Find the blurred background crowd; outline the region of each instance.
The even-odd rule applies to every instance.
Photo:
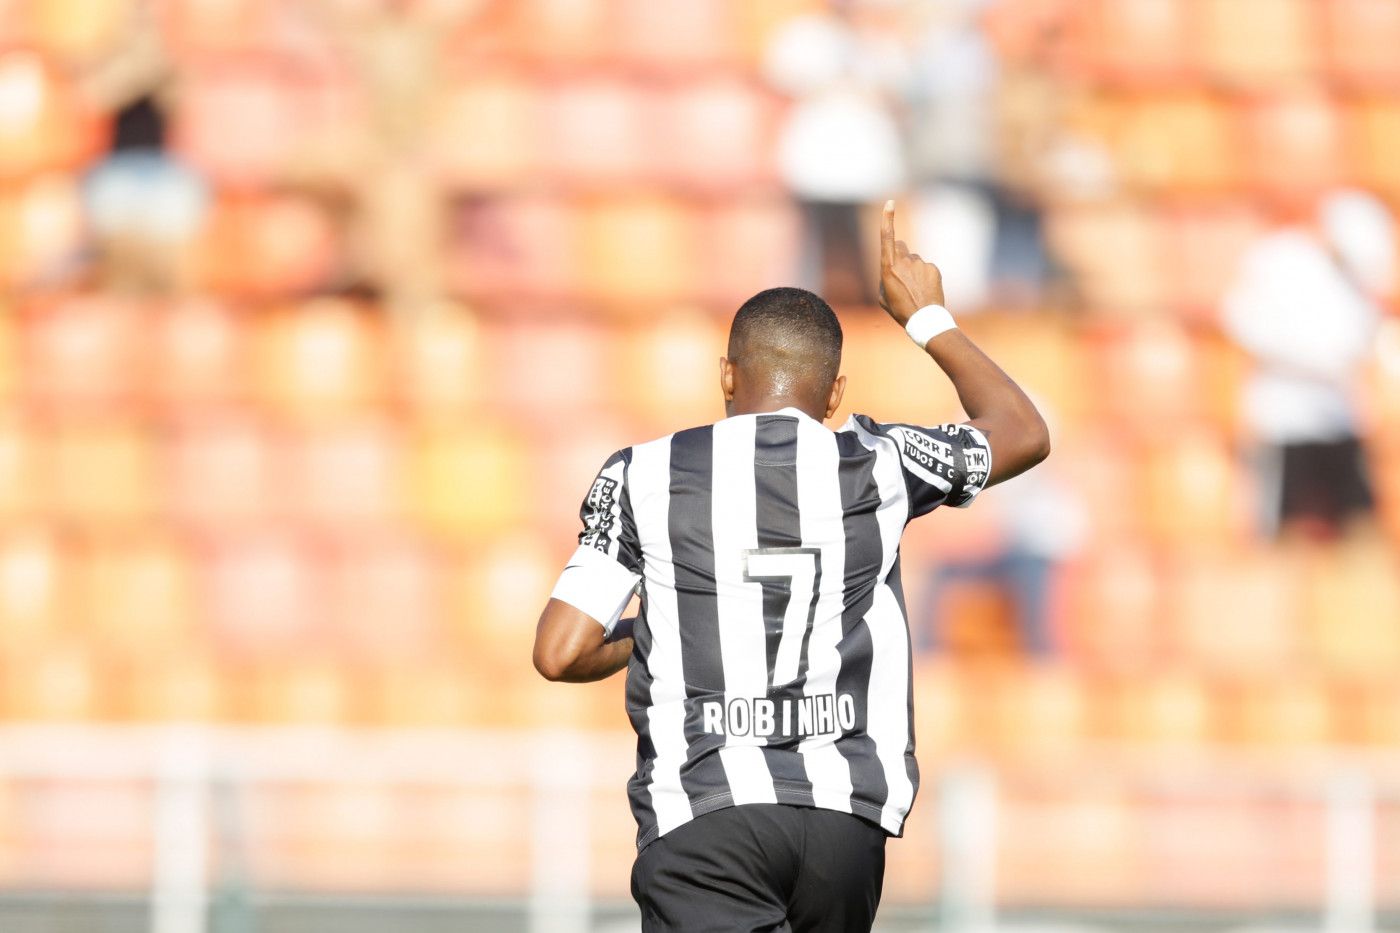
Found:
[[[600,779],[595,832],[606,836],[587,885],[599,897],[626,898],[630,824],[621,682],[567,688],[542,682],[529,665],[534,620],[573,545],[579,500],[612,450],[720,416],[716,361],[734,308],[756,290],[781,283],[818,288],[838,309],[846,329],[847,404],[880,420],[937,423],[961,417],[946,382],[873,304],[874,205],[896,196],[902,238],[945,269],[950,309],[1049,414],[1056,452],[1041,469],[910,528],[902,562],[914,643],[919,752],[928,777],[909,840],[892,847],[891,903],[931,903],[939,880],[935,777],[947,761],[990,764],[1004,795],[996,830],[999,904],[1304,910],[1320,902],[1323,805],[1307,795],[1340,763],[1391,788],[1370,813],[1378,822],[1376,897],[1400,908],[1400,0],[0,0],[0,718],[25,743],[177,722],[533,735],[576,728],[625,749]],[[247,872],[270,888],[522,895],[533,883],[510,787],[439,794],[339,787],[327,773],[316,796],[268,792],[246,804]],[[0,885],[12,889],[141,890],[150,875],[150,787],[0,780]],[[1174,769],[1225,776],[1187,793],[1165,782]]]

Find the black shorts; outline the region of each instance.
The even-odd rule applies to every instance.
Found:
[[[1375,507],[1366,469],[1364,453],[1358,439],[1350,438],[1334,442],[1286,444],[1281,449],[1282,471],[1279,505],[1279,522],[1286,524],[1299,520],[1314,520],[1335,528],[1353,517],[1369,514]]]
[[[694,819],[652,842],[639,854],[632,872],[632,894],[641,908],[643,933],[703,933],[746,933],[750,931],[851,933],[870,930],[881,895],[885,860],[885,831],[864,819],[832,810],[773,804],[748,804],[718,810]]]

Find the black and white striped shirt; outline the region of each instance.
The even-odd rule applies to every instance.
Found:
[[[630,804],[639,825],[638,848],[695,817],[731,805],[761,802],[823,807],[857,814],[898,835],[917,791],[908,630],[899,573],[899,544],[906,522],[944,504],[966,507],[986,482],[992,457],[986,439],[971,426],[881,424],[855,414],[836,432],[794,408],[773,413],[737,416],[619,451],[607,461],[583,503],[581,544],[552,594],[600,620],[610,632],[635,589],[642,596],[626,690],[628,714],[639,738],[637,771],[629,783]]]

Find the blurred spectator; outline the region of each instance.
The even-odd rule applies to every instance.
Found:
[[[1059,655],[1062,645],[1053,611],[1055,586],[1059,567],[1076,556],[1087,543],[1090,516],[1078,491],[1060,475],[1052,458],[1035,471],[1019,476],[992,491],[985,499],[998,533],[998,546],[986,553],[936,562],[928,571],[924,618],[911,622],[915,646],[920,652],[948,648],[946,610],[948,591],[964,584],[990,584],[1009,598],[1020,647],[1031,657],[1043,659]],[[1046,412],[1045,403],[1037,399],[1037,404]]]
[[[1290,224],[1264,236],[1247,251],[1224,302],[1223,326],[1235,342],[1253,358],[1255,368],[1244,389],[1243,414],[1256,442],[1268,529],[1330,539],[1340,533],[1350,521],[1370,517],[1374,504],[1361,441],[1356,399],[1359,366],[1371,346],[1382,312],[1377,300],[1393,292],[1395,284],[1395,235],[1393,219],[1378,199],[1355,190],[1328,195],[1310,222]]]
[[[167,153],[165,99],[171,91],[173,76],[151,6],[145,3],[132,9],[129,37],[84,76],[84,90],[97,106],[115,114],[110,153],[88,173],[84,193],[90,226],[99,251],[101,275],[111,287],[163,291],[175,287],[183,277],[186,252],[201,227],[208,208],[209,193],[203,178],[189,166]]]
[[[777,29],[767,51],[765,74],[772,85],[795,100],[780,129],[778,163],[780,175],[802,208],[806,228],[801,282],[836,303],[875,303],[873,266],[866,262],[860,227],[860,207],[894,195],[905,183],[902,137],[886,95],[892,69],[898,69],[897,47],[857,33],[841,5],[835,13],[797,16]]]
[[[1034,181],[1041,175],[1038,168],[1027,170],[1022,163],[1043,157],[1039,149],[1007,154],[1004,160],[998,147],[1004,127],[1019,111],[999,105],[1004,83],[1000,66],[983,25],[984,0],[957,0],[953,2],[918,4],[925,12],[916,28],[908,96],[911,173],[919,187],[915,218],[920,241],[931,244],[926,251],[948,267],[946,282],[949,300],[959,309],[975,309],[991,303],[1007,306],[1033,305],[1041,299],[1047,273]]]
[[[338,160],[350,160],[341,173],[351,206],[350,243],[355,279],[382,296],[391,312],[405,313],[430,306],[443,291],[443,254],[446,242],[446,195],[428,153],[427,134],[437,94],[443,83],[443,63],[450,27],[481,5],[473,0],[444,1],[372,0],[365,2],[311,0],[297,8],[330,36],[338,52],[353,69],[369,111],[355,138],[329,140]],[[307,165],[293,171],[314,178],[320,165]]]

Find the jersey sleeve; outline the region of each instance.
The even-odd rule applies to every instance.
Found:
[[[978,429],[966,424],[947,424],[931,427],[921,427],[903,424],[880,424],[878,429],[896,443],[909,496],[911,520],[943,505],[966,508],[986,484],[991,468],[991,448],[986,438]]]
[[[609,635],[642,579],[642,557],[627,486],[627,472],[631,457],[629,449],[614,454],[606,462],[584,499],[580,512],[583,527],[577,548],[560,577],[551,596],[574,606],[601,623]]]

